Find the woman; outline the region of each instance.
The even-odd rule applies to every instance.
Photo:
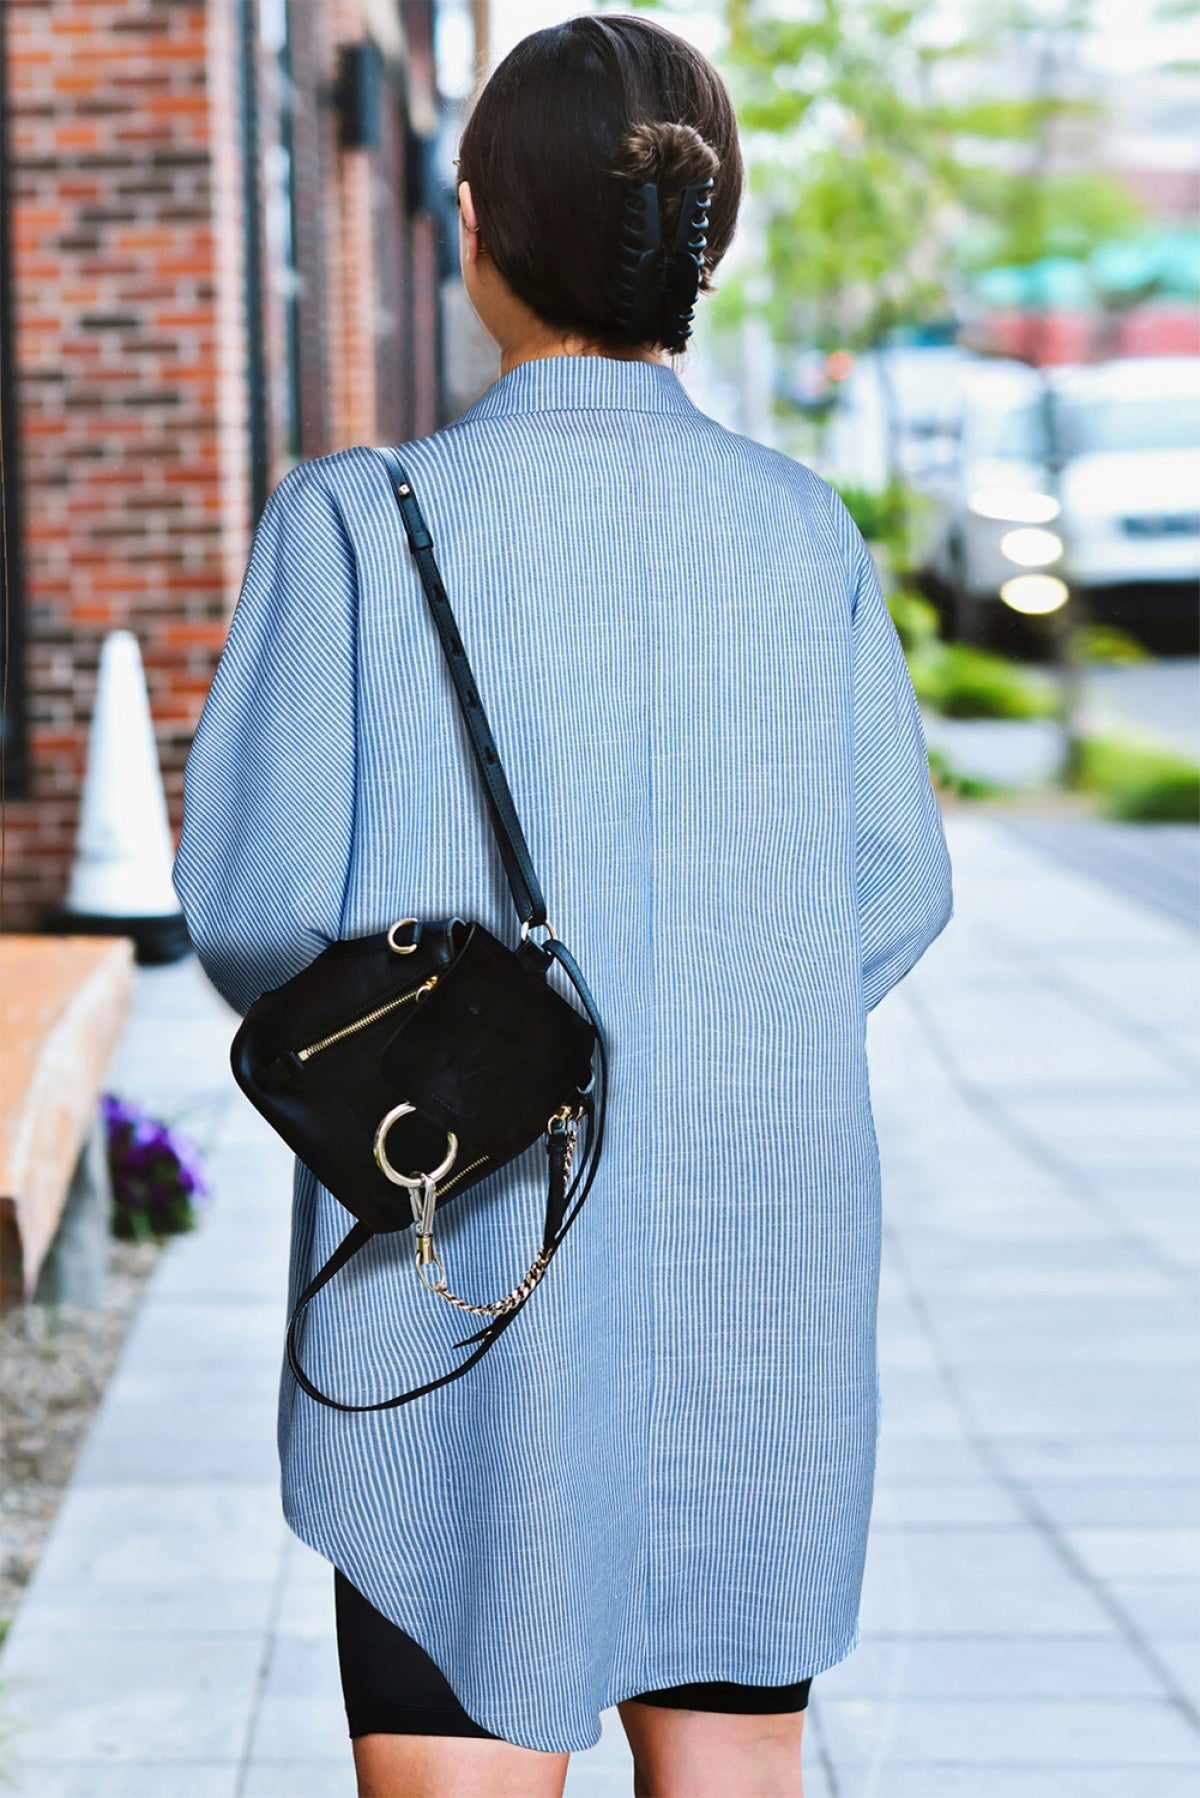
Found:
[[[596,1742],[601,1709],[619,1704],[643,1791],[664,1798],[800,1793],[800,1731],[810,1679],[854,1647],[875,1453],[879,1177],[864,1045],[866,1013],[910,968],[951,915],[948,861],[913,692],[867,550],[836,495],[800,464],[727,431],[697,409],[664,356],[687,338],[687,295],[632,298],[620,281],[644,183],[656,183],[665,257],[686,189],[711,179],[702,287],[731,242],[743,179],[735,122],[722,81],[695,50],[647,20],[603,17],[534,33],[498,68],[476,105],[460,146],[462,268],[471,302],[501,351],[501,376],[454,424],[403,448],[559,933],[578,956],[608,1031],[612,1082],[604,1162],[588,1205],[544,1284],[492,1352],[461,1381],[403,1409],[350,1416],[315,1405],[284,1371],[279,1434],[287,1522],[334,1566],[343,1686],[362,1794],[558,1795],[570,1752]],[[269,501],[189,763],[176,882],[202,963],[237,1010],[303,968],[331,940],[456,911],[513,940],[511,904],[441,654],[378,459],[356,448],[299,467]],[[452,1365],[461,1327],[416,1284],[407,1236],[378,1238],[309,1310],[304,1359],[321,1389],[366,1404]],[[484,1298],[512,1285],[540,1228],[540,1168],[522,1158],[448,1210],[441,1243],[456,1289]],[[348,1229],[344,1210],[298,1165],[290,1275],[293,1298]]]

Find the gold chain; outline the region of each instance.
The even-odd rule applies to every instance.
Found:
[[[521,1283],[503,1298],[494,1302],[479,1304],[468,1302],[450,1290],[443,1275],[435,1282],[428,1281],[418,1262],[418,1273],[429,1290],[463,1311],[480,1316],[498,1316],[506,1314],[527,1297],[540,1281],[548,1265],[544,1250],[539,1250]],[[441,1272],[441,1265],[435,1254],[431,1259]]]
[[[418,1237],[416,1264],[418,1276],[427,1289],[456,1307],[473,1315],[494,1317],[504,1315],[525,1300],[536,1287],[548,1267],[548,1257],[545,1248],[539,1250],[521,1282],[501,1299],[487,1303],[477,1304],[467,1301],[452,1291],[447,1284],[442,1266],[433,1245],[431,1219],[430,1234]],[[568,1122],[568,1137],[563,1179],[564,1189],[569,1186],[571,1169],[577,1140],[577,1130],[573,1122]],[[431,1281],[424,1270],[431,1265],[437,1268],[438,1278]],[[572,1120],[582,1113],[569,1114],[565,1106],[558,1115]]]

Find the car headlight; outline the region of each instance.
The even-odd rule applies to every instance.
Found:
[[[1063,539],[1054,532],[1043,528],[1023,527],[1006,532],[1000,542],[1001,553],[1009,560],[1021,567],[1032,568],[1046,567],[1060,559],[1064,548]]]
[[[1056,576],[1041,574],[1026,574],[1010,578],[1000,588],[1000,599],[1012,609],[1023,614],[1033,616],[1049,614],[1059,609],[1068,599],[1069,591],[1065,583]]]
[[[1054,496],[1030,490],[998,488],[979,489],[971,495],[968,502],[970,510],[979,517],[1017,524],[1039,525],[1048,523],[1057,517],[1061,510],[1060,502]]]

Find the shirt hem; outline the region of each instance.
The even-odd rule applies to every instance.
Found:
[[[602,1696],[591,1733],[569,1729],[550,1732],[515,1726],[482,1706],[471,1706],[457,1688],[449,1671],[441,1665],[422,1620],[409,1612],[397,1617],[392,1607],[382,1612],[410,1635],[438,1666],[468,1718],[487,1733],[516,1746],[547,1753],[582,1753],[597,1745],[602,1736],[601,1713],[643,1693],[677,1685],[719,1682],[790,1685],[814,1677],[842,1661],[861,1641],[857,1621],[846,1646],[818,1658],[817,1664],[781,1674],[772,1671],[768,1677],[748,1675],[724,1665],[703,1661],[662,1672],[643,1673],[636,1682],[624,1682]],[[359,1580],[304,1513],[284,1502],[284,1518],[292,1533],[358,1586]],[[376,1598],[368,1591],[363,1594],[381,1610]]]

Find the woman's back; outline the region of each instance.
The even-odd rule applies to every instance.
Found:
[[[589,1745],[603,1704],[688,1680],[780,1683],[838,1661],[853,1644],[877,1429],[874,1345],[880,1194],[865,1061],[865,1013],[916,959],[950,914],[948,862],[912,690],[870,560],[842,505],[809,470],[707,419],[666,365],[583,354],[521,363],[451,426],[400,451],[423,509],[557,931],[580,960],[609,1034],[612,1085],[606,1153],[593,1194],[543,1289],[469,1377],[415,1408],[354,1418],[312,1406],[285,1375],[279,1414],[285,1508],[291,1525],[435,1656],[473,1716],[506,1739],[545,1749]],[[408,915],[475,917],[511,941],[517,923],[447,674],[381,465],[361,448],[305,465],[272,498],[191,760],[177,880],[204,964],[237,1008],[300,969],[329,939],[367,934]],[[464,1330],[415,1283],[405,1236],[380,1239],[310,1311],[304,1358],[323,1388],[365,1403],[455,1364]],[[451,1285],[473,1297],[504,1291],[523,1270],[539,1233],[545,1162],[537,1148],[448,1207],[441,1233]],[[301,1166],[297,1171],[292,1296],[344,1235],[350,1219]]]
[[[715,971],[735,942],[741,979],[768,989],[822,983],[853,1011],[857,1004],[850,840],[853,530],[830,490],[800,465],[722,429],[697,409],[674,373],[661,365],[580,356],[528,362],[503,378],[453,426],[400,451],[434,535],[437,554],[548,897],[551,919],[615,1003],[638,946],[654,956],[658,979],[688,1004],[690,964],[699,952]],[[359,795],[363,856],[390,899],[483,905],[497,928],[511,930],[513,911],[441,657],[389,493],[371,456],[357,451],[315,465],[306,478],[323,481],[353,546],[358,576],[358,700],[366,792]],[[370,909],[346,920],[355,930],[378,925]]]

